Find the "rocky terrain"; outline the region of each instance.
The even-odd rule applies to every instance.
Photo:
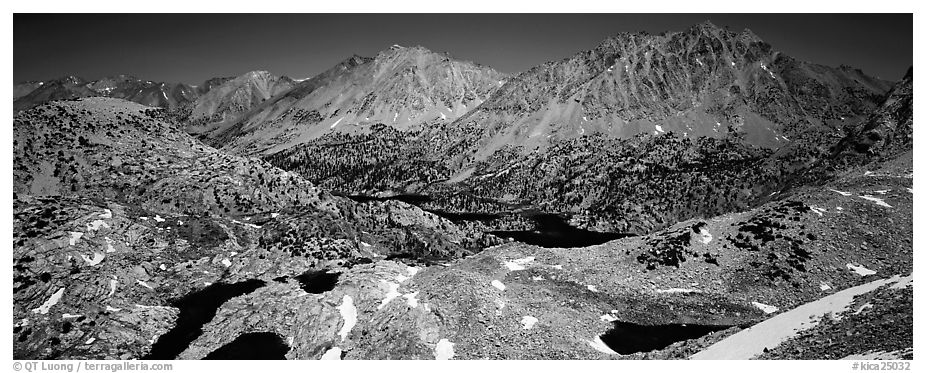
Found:
[[[273,269],[263,276],[264,280],[299,275],[310,268],[331,266],[345,267],[391,256],[414,264],[463,257],[501,240],[483,233],[463,230],[444,219],[397,201],[358,203],[323,192],[301,178],[256,160],[226,155],[199,142],[159,117],[160,110],[116,99],[92,98],[48,104],[19,114],[14,121],[14,191],[16,228],[14,289],[17,318],[31,320],[18,337],[17,357],[58,357],[85,341],[68,340],[57,330],[66,313],[74,314],[113,289],[125,287],[124,300],[112,299],[112,308],[129,308],[135,304],[163,307],[151,309],[164,311],[168,300],[232,276],[243,276],[245,281],[260,278],[232,268],[236,261],[251,256]],[[116,348],[139,333],[101,341],[101,348]],[[45,304],[58,304],[54,315],[31,311]],[[182,268],[186,274],[176,278],[166,266]],[[98,322],[83,310],[87,322]]]
[[[889,91],[904,92],[912,85],[899,81],[896,87],[845,66],[834,68],[798,61],[776,50],[747,30],[737,33],[705,22],[685,31],[660,34],[619,34],[598,47],[561,61],[547,63],[510,78],[484,102],[449,125],[426,124],[419,129],[401,130],[387,126],[370,127],[370,132],[329,134],[263,157],[276,166],[299,173],[337,193],[371,195],[378,193],[419,194],[435,197],[425,208],[452,212],[511,213],[511,206],[530,206],[549,213],[568,214],[574,225],[598,231],[643,234],[692,217],[707,217],[757,206],[794,185],[825,182],[838,162],[830,162],[835,145],[877,112],[894,113],[900,103],[881,105]]]
[[[129,77],[25,83],[14,87],[13,196],[13,356],[20,359],[912,359],[913,182],[912,67],[899,83],[884,82],[849,67],[827,67],[794,60],[748,31],[734,32],[706,23],[681,32],[618,34],[594,49],[511,76],[419,47],[394,46],[371,58],[353,56],[320,75],[300,82],[259,70],[234,78],[216,78],[189,90],[150,83],[166,100],[125,93],[148,84]]]

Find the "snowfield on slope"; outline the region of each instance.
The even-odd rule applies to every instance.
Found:
[[[837,313],[847,311],[855,296],[873,291],[885,285],[905,282],[911,279],[912,275],[902,277],[897,275],[888,279],[877,280],[858,286],[843,290],[815,301],[810,302],[766,320],[726,338],[691,356],[691,360],[725,360],[729,359],[738,360],[753,358],[763,353],[765,349],[773,349],[785,341],[796,336],[801,331],[815,327],[820,321],[821,317],[827,313]]]

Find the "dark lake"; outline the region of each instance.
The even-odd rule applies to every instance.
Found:
[[[174,359],[182,352],[197,338],[202,334],[202,327],[214,318],[219,307],[231,298],[247,294],[265,285],[263,281],[255,279],[230,284],[224,283],[215,283],[197,291],[192,292],[181,298],[171,302],[172,306],[179,308],[179,314],[175,326],[165,334],[161,335],[152,347],[151,352],[143,359],[162,360]]]
[[[667,324],[657,325],[644,325],[618,321],[614,321],[612,329],[600,336],[601,340],[614,351],[623,355],[641,352],[648,352],[662,349],[674,343],[686,340],[699,338],[713,332],[722,330],[732,327],[728,325]]]
[[[417,206],[424,203],[432,201],[431,197],[425,195],[407,194],[400,194],[398,195],[383,197],[379,197],[360,195],[340,195],[343,197],[348,198],[357,202],[383,201],[392,200],[396,200]]]
[[[543,247],[559,247],[564,248],[583,247],[601,244],[613,240],[632,236],[634,234],[599,232],[581,229],[569,225],[565,219],[557,214],[535,213],[526,216],[533,220],[536,229],[529,231],[490,231],[490,233],[503,238],[511,238],[520,242]]]
[[[633,236],[633,234],[590,231],[574,227],[568,224],[568,219],[558,214],[540,212],[532,210],[517,212],[511,214],[518,214],[533,221],[535,226],[533,230],[516,231],[496,230],[487,232],[502,238],[510,238],[520,242],[543,247],[552,247],[569,248],[590,246],[600,244],[617,239]],[[484,213],[450,212],[429,209],[428,211],[457,223],[465,221],[477,221],[489,224],[493,220],[501,218],[504,214]],[[418,206],[433,200],[429,195],[401,194],[387,197],[357,196],[359,195],[343,196],[359,202],[396,200]]]
[[[283,360],[290,348],[278,334],[270,332],[255,332],[253,333],[246,333],[241,335],[231,342],[215,350],[204,357],[204,360]]]

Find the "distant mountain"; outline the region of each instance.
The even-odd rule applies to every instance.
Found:
[[[261,104],[232,124],[216,130],[210,137],[239,153],[274,152],[316,138],[331,132],[361,132],[378,123],[399,129],[407,129],[426,123],[448,123],[480,104],[505,82],[506,75],[484,66],[454,59],[446,54],[436,53],[422,47],[403,47],[395,45],[372,58],[354,56],[338,64],[324,73],[299,83],[291,90]]]
[[[30,93],[44,85],[45,83],[41,81],[28,81],[25,82],[14,84],[13,95],[13,100],[15,100]]]
[[[598,133],[609,137],[628,138],[638,134],[662,135],[670,132],[683,137],[719,137],[734,131],[741,132],[748,143],[767,148],[778,148],[807,128],[828,120],[837,120],[864,115],[874,109],[891,84],[866,75],[858,70],[845,67],[835,68],[799,61],[775,50],[749,30],[737,33],[706,22],[681,32],[669,32],[656,35],[645,33],[623,33],[608,39],[595,48],[562,60],[546,63],[513,77],[478,108],[468,113],[446,131],[438,131],[433,142],[447,145],[439,151],[451,150],[465,162],[484,159],[504,146],[523,146],[524,152],[545,147],[560,140]]]
[[[854,155],[873,156],[889,156],[911,149],[913,140],[913,70],[911,65],[903,79],[894,86],[881,105],[863,125],[840,142],[836,150],[837,157],[850,157]]]
[[[209,124],[235,120],[238,116],[270,98],[293,87],[296,82],[287,77],[277,77],[266,71],[253,71],[231,79],[211,80],[204,84],[206,91],[191,104],[189,119],[192,124]]]
[[[430,208],[464,212],[498,212],[523,203],[545,211],[573,215],[573,224],[602,231],[646,233],[685,219],[737,211],[761,203],[793,186],[827,179],[825,173],[804,174],[829,157],[833,146],[852,128],[877,109],[892,85],[848,67],[829,67],[798,61],[774,49],[749,30],[737,33],[704,22],[685,31],[658,34],[624,33],[608,39],[596,48],[559,61],[546,63],[510,78],[485,101],[448,125],[427,125],[404,136],[381,130],[373,136],[327,135],[265,157],[275,165],[298,172],[327,187],[345,193],[373,193],[381,190],[454,197],[432,202]]]
[[[42,82],[34,83],[36,88],[14,99],[14,111],[24,110],[54,100],[64,100],[85,97],[111,97],[125,99],[148,106],[172,109],[178,108],[191,102],[200,95],[201,91],[188,85],[180,83],[167,83],[144,80],[128,75],[116,75],[92,81],[73,76]],[[20,85],[14,86],[14,96],[17,92],[26,92],[28,85]]]

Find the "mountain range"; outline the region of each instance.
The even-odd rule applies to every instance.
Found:
[[[13,240],[14,357],[18,359],[190,359],[233,358],[343,359],[856,358],[908,358],[912,356],[912,95],[912,66],[900,82],[883,81],[848,66],[830,67],[793,59],[748,30],[736,32],[706,22],[679,32],[617,34],[589,50],[512,75],[420,47],[392,46],[372,57],[351,56],[319,75],[300,81],[261,70],[192,85],[151,82],[123,74],[93,81],[72,77],[14,85]]]

